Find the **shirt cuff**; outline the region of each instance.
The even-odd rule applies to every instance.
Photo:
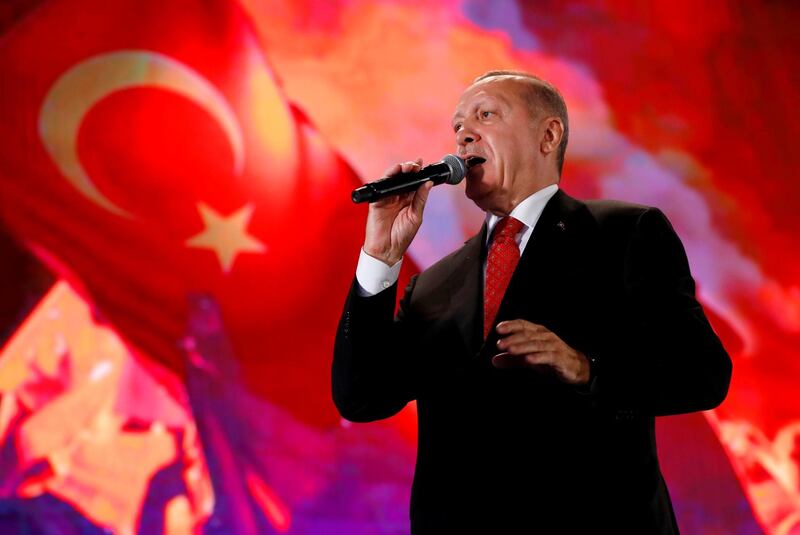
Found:
[[[358,283],[358,291],[359,295],[367,297],[375,295],[388,288],[397,282],[402,262],[402,259],[390,267],[383,262],[367,254],[362,248],[360,254],[356,272],[356,279]]]

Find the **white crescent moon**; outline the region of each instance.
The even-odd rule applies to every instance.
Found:
[[[113,203],[98,190],[81,164],[77,151],[77,136],[84,116],[99,101],[113,92],[135,87],[154,87],[167,90],[183,95],[208,111],[218,122],[226,134],[233,151],[235,173],[241,173],[244,163],[244,145],[242,131],[234,113],[224,96],[206,79],[188,66],[162,54],[141,50],[128,50],[97,55],[75,65],[61,75],[48,92],[41,107],[39,118],[39,134],[46,149],[68,181],[89,200],[115,214],[127,217],[133,216]]]

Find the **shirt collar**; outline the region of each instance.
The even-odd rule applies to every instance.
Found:
[[[537,191],[526,198],[515,207],[509,215],[519,220],[525,225],[524,232],[530,229],[534,228],[544,209],[547,203],[550,199],[559,189],[557,184],[552,184]],[[487,244],[496,224],[503,217],[487,212],[486,217],[487,230],[486,237]]]

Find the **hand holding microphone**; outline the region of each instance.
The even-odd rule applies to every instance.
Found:
[[[421,226],[424,207],[430,190],[434,185],[444,183],[458,184],[463,179],[469,167],[467,162],[453,155],[447,155],[442,161],[423,167],[421,159],[394,165],[386,171],[384,178],[367,184],[353,191],[352,197],[354,202],[370,202],[367,221],[364,250],[367,254],[391,266],[401,259]],[[477,158],[469,162],[475,164],[484,160]]]

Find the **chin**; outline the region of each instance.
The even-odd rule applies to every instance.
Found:
[[[465,191],[466,197],[475,203],[480,208],[485,211],[488,209],[487,204],[491,196],[492,188],[488,187],[487,185],[480,182],[468,182]]]
[[[483,196],[490,192],[491,188],[490,184],[487,183],[485,175],[482,169],[477,170],[473,170],[467,175],[465,180],[466,186],[465,190],[467,198],[474,200]]]
[[[465,189],[465,194],[468,199],[475,201],[486,193],[481,191],[481,184],[478,182],[474,182],[468,179]]]

